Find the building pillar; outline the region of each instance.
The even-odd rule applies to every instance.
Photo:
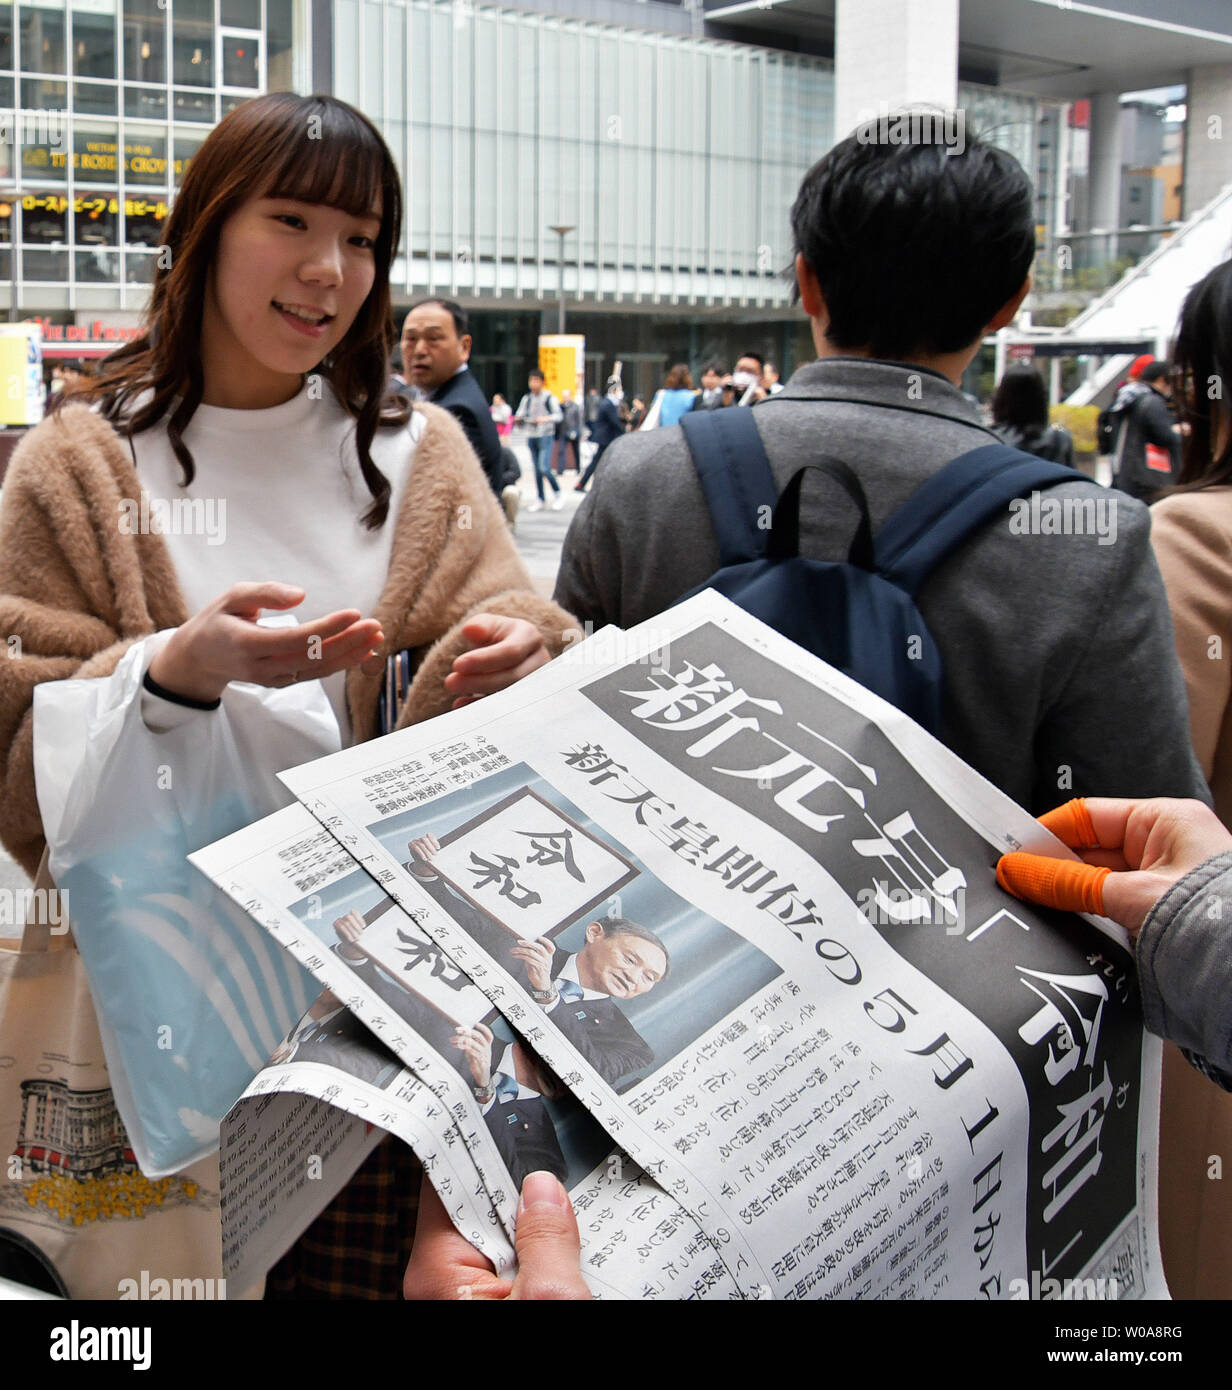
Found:
[[[1189,73],[1184,149],[1184,179],[1182,195],[1182,217],[1188,218],[1197,212],[1232,181],[1232,65],[1225,64],[1195,69]]]
[[[835,34],[835,140],[845,139],[862,120],[910,106],[923,105],[948,109],[957,106],[959,0],[837,0]]]
[[[1090,202],[1089,214],[1091,230],[1110,233],[1102,242],[1096,240],[1093,259],[1098,259],[1100,252],[1108,262],[1116,259],[1116,232],[1120,219],[1122,168],[1122,130],[1119,92],[1097,94],[1091,98],[1089,156]]]

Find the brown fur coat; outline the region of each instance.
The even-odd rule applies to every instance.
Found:
[[[85,406],[68,406],[31,432],[15,453],[4,483],[0,522],[0,637],[9,647],[0,659],[0,840],[32,875],[45,846],[33,775],[33,690],[42,681],[108,676],[134,641],[187,621],[188,614],[166,543],[159,534],[123,534],[119,525],[121,499],[140,500],[141,487],[125,443],[107,423]],[[399,726],[422,721],[448,710],[453,700],[442,685],[456,656],[469,648],[459,629],[468,618],[483,611],[528,619],[539,628],[552,655],[559,654],[576,622],[558,606],[536,595],[490,488],[460,428],[448,413],[431,405],[415,405],[427,418],[396,519],[389,576],[375,612],[386,639],[384,655],[410,648],[422,655]],[[356,742],[378,732],[378,701],[383,677],[350,670],[345,687]]]

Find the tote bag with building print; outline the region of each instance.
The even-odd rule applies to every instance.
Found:
[[[16,937],[0,936],[0,1276],[48,1293],[79,1299],[223,1298],[217,1159],[212,1156],[175,1175],[149,1180],[139,1169],[112,1095],[90,991],[79,954],[59,917],[56,895],[43,864],[33,889],[28,890],[26,921]]]

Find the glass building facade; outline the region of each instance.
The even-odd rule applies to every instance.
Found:
[[[405,179],[407,220],[394,274],[395,305],[433,294],[457,299],[472,309],[473,365],[486,391],[519,392],[540,331],[555,332],[557,296],[565,287],[569,330],[587,335],[587,385],[599,387],[617,359],[629,394],[653,391],[669,362],[733,361],[742,351],[756,350],[788,371],[814,354],[805,321],[791,305],[789,211],[803,173],[834,142],[834,68],[830,60],[653,27],[658,4],[646,4],[647,28],[634,29],[572,16],[447,0],[333,0],[331,25],[333,91],[363,109],[383,131]],[[959,91],[970,128],[1011,151],[1035,172],[1044,104],[1034,97],[963,83]],[[1051,191],[1042,187],[1039,221],[1047,226]]]
[[[540,331],[552,331],[561,284],[569,302],[569,327],[588,336],[588,383],[598,385],[618,357],[633,390],[650,391],[669,361],[727,361],[750,348],[790,369],[812,351],[804,319],[791,305],[789,210],[802,175],[835,138],[833,61],[684,31],[677,6],[645,3],[645,27],[458,0],[0,0],[0,301],[64,325],[108,312],[131,324],[147,298],[163,220],[185,170],[210,128],[237,103],[262,90],[330,90],[364,110],[384,132],[405,180],[407,217],[393,278],[397,306],[431,293],[456,298],[473,309],[476,369],[487,390],[518,390]],[[998,89],[962,87],[970,127],[1006,146],[1035,172],[1044,103]],[[1049,224],[1047,180],[1041,187],[1041,226]]]
[[[140,308],[147,296],[162,221],[185,169],[211,127],[234,105],[261,90],[292,86],[293,0],[0,0],[0,293],[11,301],[15,285],[19,313]]]
[[[407,179],[408,226],[395,281],[403,294],[438,293],[474,299],[552,298],[558,292],[562,241],[551,228],[564,226],[563,258],[568,296],[606,305],[783,306],[789,297],[780,273],[790,258],[786,216],[803,171],[832,142],[833,74],[831,63],[755,47],[447,0],[334,0],[334,91],[364,109],[380,125]]]

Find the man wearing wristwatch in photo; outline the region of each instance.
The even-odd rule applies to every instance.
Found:
[[[654,1060],[654,1051],[634,1028],[617,1001],[645,995],[670,973],[670,959],[666,946],[654,933],[624,917],[608,917],[591,921],[586,928],[584,946],[572,955],[547,938],[518,942],[511,954],[525,964],[530,995],[602,1078],[615,1088],[624,1077],[644,1071]]]
[[[518,1042],[505,1044],[495,1067],[492,1060],[494,1034],[481,1022],[471,1027],[459,1027],[453,1044],[464,1053],[473,1083],[473,1093],[500,1155],[518,1189],[530,1172],[547,1171],[563,1181],[568,1169],[543,1094],[553,1084],[529,1052]]]
[[[558,948],[550,938],[513,941],[508,932],[447,887],[430,863],[440,845],[431,834],[409,842],[413,874],[464,930],[515,976],[514,962],[520,962],[526,969],[526,987],[536,1002],[604,1080],[614,1087],[623,1078],[642,1071],[654,1061],[654,1051],[631,1024],[617,1001],[639,997],[667,977],[671,964],[668,949],[654,933],[627,918],[610,916],[588,923],[583,948],[572,954]]]

